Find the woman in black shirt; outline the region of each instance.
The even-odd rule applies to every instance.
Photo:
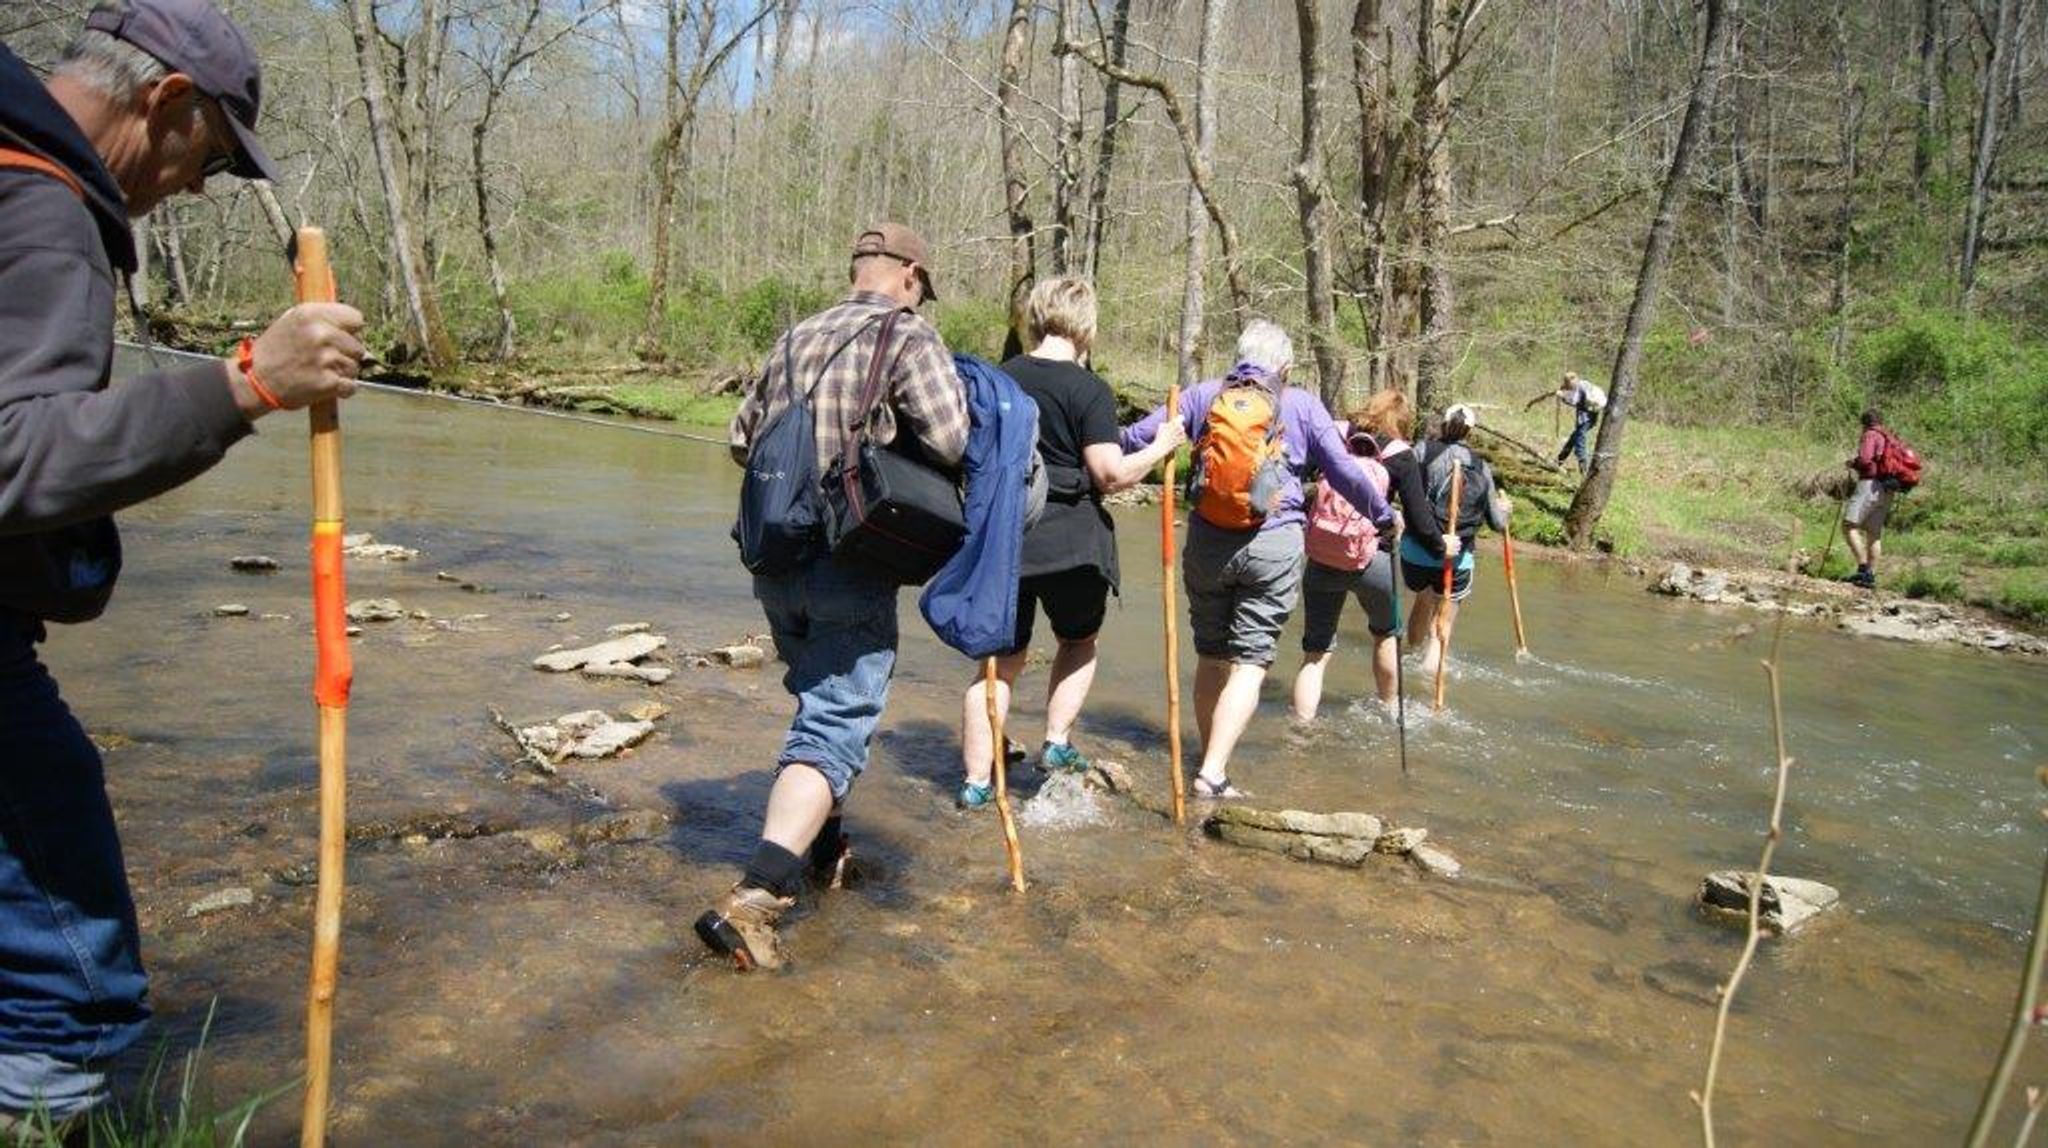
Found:
[[[1002,364],[1037,405],[1040,425],[1039,446],[1049,480],[1047,504],[1039,522],[1025,535],[1020,573],[1016,637],[1011,652],[997,657],[997,706],[1007,716],[1012,685],[1024,667],[1036,612],[1042,608],[1058,642],[1049,673],[1045,737],[1040,763],[1050,771],[1086,772],[1091,762],[1071,745],[1072,730],[1087,696],[1095,671],[1096,641],[1118,573],[1114,528],[1100,497],[1136,484],[1185,440],[1177,422],[1147,449],[1127,456],[1120,446],[1115,399],[1106,383],[1085,367],[1096,329],[1096,296],[1088,280],[1066,277],[1040,281],[1029,296],[1028,315],[1033,349]],[[965,777],[956,804],[976,810],[993,801],[991,731],[987,723],[984,681],[978,674],[963,701],[962,736]]]

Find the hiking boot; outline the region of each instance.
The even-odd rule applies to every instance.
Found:
[[[981,785],[970,781],[963,783],[956,796],[956,808],[965,811],[977,811],[993,803],[995,796],[994,784]]]
[[[739,972],[780,968],[786,962],[775,927],[782,915],[796,903],[794,898],[778,897],[766,890],[737,883],[730,891],[696,921],[694,929],[707,948],[732,958]]]
[[[1851,584],[1867,590],[1875,590],[1876,581],[1874,573],[1866,570],[1860,570],[1847,577],[1845,581]]]
[[[1078,774],[1086,774],[1092,767],[1092,761],[1070,744],[1046,742],[1042,747],[1040,759],[1042,768],[1048,772],[1062,772]]]
[[[824,849],[822,840],[814,845],[809,856],[810,875],[813,882],[819,889],[836,890],[847,888],[860,883],[861,872],[848,839],[843,836],[836,841],[836,849]]]

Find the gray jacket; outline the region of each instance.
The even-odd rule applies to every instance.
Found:
[[[116,186],[69,119],[12,54],[0,52],[0,146],[32,151],[69,169],[87,190],[83,197],[49,174],[0,166],[0,610],[44,621],[78,622],[103,611],[120,567],[120,545],[110,514],[170,490],[209,469],[251,427],[236,406],[222,366],[216,362],[143,376],[109,389],[116,288],[111,248],[126,270],[133,270],[133,246]]]

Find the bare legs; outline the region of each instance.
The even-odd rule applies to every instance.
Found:
[[[1091,688],[1096,668],[1097,640],[1095,634],[1079,640],[1060,640],[1050,668],[1048,687],[1045,740],[1059,744],[1070,744],[1072,731]]]
[[[992,778],[992,757],[994,750],[987,715],[985,683],[979,671],[964,695],[962,714],[962,757],[966,780],[977,785],[989,785]],[[997,658],[997,709],[1007,722],[1013,685],[1024,667],[1028,654],[1021,652]]]
[[[782,769],[772,787],[761,838],[801,857],[808,851],[831,812],[834,804],[830,785],[822,773],[807,764],[793,763]]]
[[[1196,714],[1203,745],[1203,756],[1198,777],[1213,786],[1220,786],[1226,778],[1228,761],[1257,707],[1260,689],[1267,670],[1265,665],[1237,663],[1204,656],[1199,658],[1196,679]]]
[[[1045,740],[1069,745],[1074,727],[1084,706],[1096,671],[1097,639],[1094,635],[1078,640],[1060,640],[1049,672]],[[962,714],[962,758],[966,780],[977,785],[990,784],[993,749],[986,715],[985,684],[979,672],[964,694]],[[1014,684],[1026,665],[1027,652],[1022,652],[997,658],[997,707],[1007,723]]]
[[[1409,645],[1422,651],[1417,671],[1426,677],[1435,675],[1441,654],[1436,637],[1436,620],[1439,609],[1443,611],[1444,636],[1448,639],[1454,626],[1458,610],[1457,602],[1444,603],[1437,590],[1426,590],[1416,594],[1408,630]]]
[[[1294,680],[1292,691],[1292,711],[1295,718],[1302,721],[1312,721],[1317,717],[1327,667],[1332,657],[1332,651],[1305,653],[1303,662]],[[1373,669],[1377,696],[1383,705],[1391,707],[1397,702],[1397,671],[1398,645],[1395,635],[1390,634],[1374,640]]]
[[[1860,568],[1867,567],[1874,570],[1881,555],[1881,540],[1870,539],[1865,530],[1859,526],[1844,525],[1844,537],[1853,557]]]

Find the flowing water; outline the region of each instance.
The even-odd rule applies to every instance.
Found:
[[[416,563],[352,565],[352,597],[390,596],[437,619],[371,624],[357,641],[350,752],[352,845],[339,1016],[335,1132],[340,1143],[1023,1142],[1687,1143],[1717,984],[1740,941],[1694,919],[1688,900],[1705,870],[1754,864],[1771,795],[1765,615],[1658,599],[1596,565],[1522,563],[1533,658],[1517,662],[1493,553],[1458,630],[1446,714],[1412,703],[1405,778],[1391,721],[1363,703],[1362,618],[1347,616],[1320,726],[1296,730],[1283,715],[1297,627],[1231,774],[1263,804],[1369,811],[1430,832],[1467,867],[1461,881],[1430,880],[1391,858],[1346,871],[1206,841],[1120,800],[1060,790],[1022,803],[1028,894],[1007,892],[998,823],[953,811],[960,695],[973,667],[934,642],[905,595],[903,652],[891,705],[848,817],[868,882],[806,901],[788,932],[794,971],[743,978],[698,953],[687,923],[734,878],[753,841],[788,706],[773,669],[683,668],[662,688],[535,673],[533,655],[643,620],[687,650],[764,630],[726,535],[738,473],[716,447],[372,394],[345,413],[349,526],[423,551]],[[2016,660],[1859,640],[1799,621],[1785,635],[1785,704],[1794,769],[1778,869],[1838,885],[1846,904],[1790,941],[1767,945],[1736,1007],[1718,1112],[1731,1143],[1949,1142],[1965,1127],[2009,1010],[2045,841],[2034,769],[2048,759],[2048,667]],[[304,555],[307,474],[301,424],[276,417],[211,475],[125,517],[129,572],[105,620],[54,634],[46,653],[87,725],[104,740],[167,1039],[181,1048],[217,1000],[208,1079],[224,1102],[291,1080],[298,1071],[315,805]],[[1119,515],[1127,576],[1080,741],[1164,789],[1156,511]],[[621,761],[566,765],[555,781],[518,766],[490,711],[523,721],[654,697],[674,707],[655,740]],[[658,810],[671,824],[653,843],[575,846],[574,828],[618,809]],[[1026,674],[1011,728],[1027,744],[1040,733],[1043,665]],[[187,905],[231,885],[255,890],[254,907],[192,918]],[[293,1135],[296,1097],[265,1110],[259,1143]],[[258,551],[284,560],[278,576],[231,574],[227,557]],[[213,618],[223,601],[293,620]],[[2020,1081],[2048,1078],[2048,1058],[2033,1056]],[[1039,784],[1028,767],[1012,772],[1021,799]]]

